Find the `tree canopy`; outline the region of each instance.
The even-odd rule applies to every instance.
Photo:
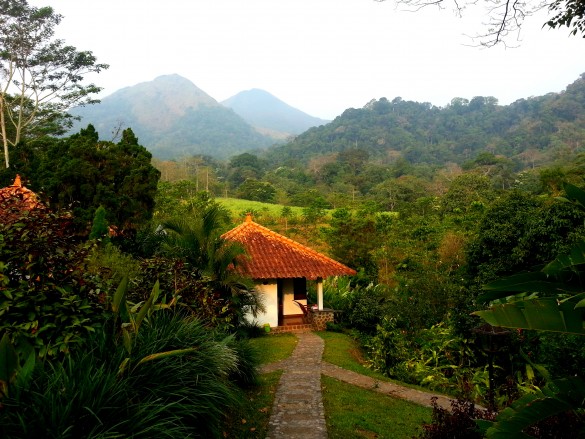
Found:
[[[30,7],[26,0],[0,0],[0,136],[3,142],[3,153],[6,168],[10,167],[9,148],[16,146],[25,136],[35,136],[45,134],[63,134],[69,117],[65,111],[72,106],[97,102],[90,97],[101,90],[93,84],[83,85],[84,75],[108,68],[107,64],[99,64],[91,51],[78,51],[74,46],[66,45],[63,40],[54,38],[55,28],[63,18],[50,7]]]
[[[12,169],[3,173],[8,176],[7,180],[12,177],[13,172],[19,172],[28,182],[28,186],[48,199],[52,208],[72,210],[76,224],[84,230],[90,225],[98,208],[102,205],[107,213],[106,218],[108,223],[122,230],[135,229],[138,225],[151,218],[154,207],[154,199],[160,174],[158,170],[151,165],[151,155],[138,141],[130,128],[123,132],[121,140],[117,143],[98,141],[98,134],[90,124],[87,128],[67,138],[59,139],[47,137],[27,142],[17,148]]]

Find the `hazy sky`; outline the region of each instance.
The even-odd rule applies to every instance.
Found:
[[[460,19],[449,9],[428,8],[415,13],[398,9],[393,1],[379,2],[372,0],[165,0],[28,0],[34,6],[49,5],[65,17],[58,28],[58,36],[80,50],[92,50],[100,62],[111,64],[110,68],[90,80],[105,88],[102,97],[124,87],[151,80],[160,75],[175,73],[185,77],[219,102],[243,90],[261,88],[302,111],[321,118],[332,119],[349,107],[360,108],[372,99],[397,97],[444,106],[454,97],[495,96],[503,105],[525,97],[561,91],[585,72],[585,38],[570,37],[567,29],[553,30],[541,28],[546,16],[532,17],[525,22],[520,43],[513,38],[507,42],[520,46],[516,48],[497,47],[488,49],[470,46],[474,43],[467,35],[474,35],[481,31],[481,11],[476,8]]]

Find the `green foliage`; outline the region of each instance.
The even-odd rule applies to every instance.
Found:
[[[479,429],[474,421],[476,419],[491,420],[494,416],[493,412],[477,408],[472,402],[465,400],[459,399],[451,401],[451,410],[440,407],[434,398],[433,403],[432,419],[431,423],[423,425],[424,432],[417,439],[482,439],[484,436]]]
[[[109,224],[118,228],[119,232],[134,230],[140,225],[151,218],[154,207],[154,198],[160,173],[151,164],[151,155],[144,147],[139,145],[136,138],[130,129],[125,130],[119,143],[101,142],[97,140],[98,135],[93,126],[90,125],[79,133],[63,139],[45,138],[35,141],[13,160],[13,167],[31,181],[31,189],[36,190],[42,188],[43,193],[49,200],[52,207],[56,209],[72,206],[75,224],[83,231],[87,233],[96,211],[101,205],[107,211],[106,219]]]
[[[566,251],[585,234],[583,224],[585,214],[569,203],[555,202],[544,203],[538,199],[525,193],[512,191],[493,204],[486,212],[480,224],[477,237],[471,244],[468,257],[469,269],[482,284],[500,276],[532,268],[554,258],[559,254]]]
[[[449,186],[449,189],[441,201],[443,211],[455,213],[474,211],[474,203],[488,203],[495,198],[495,194],[491,186],[489,179],[485,176],[474,173],[467,173],[456,177]]]
[[[238,188],[237,196],[241,198],[254,201],[266,202],[268,203],[273,201],[277,190],[269,183],[256,180],[255,179],[247,178]]]
[[[92,227],[89,236],[89,240],[104,239],[109,239],[108,235],[109,231],[108,223],[106,221],[106,211],[104,207],[100,206],[96,211],[94,217]]]
[[[42,363],[35,372],[34,380],[25,385],[13,385],[11,395],[3,399],[3,408],[0,412],[0,436],[17,438],[50,437],[74,438],[133,437],[138,438],[221,437],[224,415],[243,403],[242,394],[232,380],[255,377],[254,361],[244,347],[230,338],[218,338],[198,320],[168,311],[154,313],[146,320],[137,334],[131,361],[135,366],[121,376],[119,370],[122,359],[128,355],[123,345],[108,335],[108,331],[98,331],[88,342],[86,349],[74,352],[62,362]],[[181,351],[182,355],[162,356],[156,353]],[[138,360],[152,357],[151,362]]]
[[[572,35],[585,34],[585,7],[582,2],[575,0],[556,0],[548,6],[549,9],[554,15],[546,24],[552,28],[555,28],[565,26],[569,28],[572,28],[570,32]]]
[[[377,273],[376,266],[372,258],[371,252],[377,244],[375,237],[376,233],[375,220],[374,216],[363,211],[354,214],[349,210],[344,208],[342,209],[336,209],[331,216],[330,227],[324,230],[327,241],[330,246],[333,258],[357,270],[362,270],[367,274],[370,279],[375,280]]]
[[[226,330],[235,329],[244,319],[245,312],[262,308],[259,296],[254,292],[251,280],[240,275],[233,268],[237,266],[244,255],[244,248],[240,245],[224,239],[220,236],[226,220],[226,212],[215,202],[188,219],[184,218],[166,221],[154,234],[160,242],[160,246],[154,249],[154,256],[142,260],[142,272],[139,278],[135,280],[137,287],[132,300],[146,300],[152,284],[159,279],[162,292],[169,297],[181,296],[185,304],[196,314],[215,327],[219,326]]]
[[[507,106],[498,105],[496,98],[479,96],[469,100],[456,97],[450,105],[440,108],[424,103],[407,101],[398,97],[390,101],[384,98],[372,102],[360,109],[348,109],[331,123],[305,132],[286,145],[272,149],[268,155],[271,161],[281,164],[287,159],[306,164],[317,157],[354,150],[356,145],[369,156],[371,162],[389,162],[388,157],[394,158],[392,165],[403,159],[411,168],[422,163],[442,166],[449,162],[460,164],[473,160],[483,153],[486,158],[486,145],[490,146],[490,154],[496,158],[496,162],[503,156],[514,159],[517,165],[524,160],[527,166],[534,166],[534,159],[521,155],[527,151],[534,151],[550,160],[555,139],[564,124],[577,127],[583,119],[583,102],[581,98],[584,79],[579,78],[567,88],[567,93],[551,94],[545,96],[519,100]],[[571,139],[563,137],[558,144],[569,151]],[[339,181],[352,174],[338,171],[335,179]],[[395,172],[396,177],[403,175],[398,166]],[[492,171],[499,171],[497,162],[493,167]],[[401,166],[410,175],[413,171]],[[575,133],[573,140],[582,134]]]
[[[389,316],[385,316],[378,327],[376,333],[366,341],[366,345],[369,361],[374,369],[379,371],[388,376],[407,383],[416,384],[436,390],[453,394],[460,392],[465,392],[478,399],[485,395],[488,383],[474,380],[474,388],[469,389],[470,377],[476,373],[476,354],[474,350],[474,340],[464,338],[460,335],[456,334],[453,327],[446,324],[435,325],[427,329],[412,331],[398,326],[396,319]]]
[[[585,418],[582,413],[572,411],[583,408],[583,397],[585,393],[585,381],[579,377],[571,377],[550,382],[537,393],[525,395],[500,412],[495,421],[485,421],[477,422],[488,439],[544,437],[552,437],[545,433],[551,433],[556,437],[562,437],[579,436],[585,433]],[[548,432],[545,420],[556,415],[561,417],[552,424],[552,431]]]
[[[542,333],[538,335],[538,345],[535,351],[535,362],[542,364],[557,377],[578,375],[582,372],[585,361],[585,348],[582,336],[569,334],[557,333]]]
[[[585,315],[582,308],[585,303],[582,282],[582,269],[585,264],[585,241],[580,240],[571,250],[569,254],[559,256],[539,271],[517,274],[494,282],[486,287],[487,292],[479,299],[485,303],[492,302],[488,310],[475,312],[491,325],[517,328],[527,328],[545,331],[584,334]],[[569,410],[583,409],[585,398],[585,384],[581,375],[548,382],[540,392],[526,395],[500,413],[493,424],[484,424],[488,437],[526,437],[523,431],[537,423],[553,415],[563,413]],[[565,191],[569,200],[582,209],[585,208],[585,191],[567,183]],[[583,418],[579,421],[583,432]],[[508,298],[508,303],[501,303],[504,298]]]
[[[324,281],[324,305],[338,311],[336,319],[340,323],[347,327],[353,328],[368,334],[372,333],[376,331],[376,327],[380,320],[387,312],[386,300],[388,296],[388,292],[386,286],[381,284],[376,285],[370,284],[366,286],[354,285],[351,284],[351,278],[345,277],[335,277]]]
[[[84,272],[85,259],[89,248],[77,242],[71,229],[70,216],[60,216],[41,208],[22,212],[20,216],[4,217],[0,227],[0,261],[2,261],[4,281],[0,285],[0,333],[7,333],[19,351],[32,345],[40,357],[54,357],[69,353],[71,349],[83,346],[88,335],[93,332],[103,317],[103,310]],[[5,215],[8,210],[1,210]]]

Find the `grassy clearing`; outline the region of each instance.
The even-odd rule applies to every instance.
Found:
[[[251,339],[250,342],[256,349],[258,353],[260,364],[267,364],[279,361],[288,358],[292,353],[298,342],[297,337],[289,333],[282,334],[270,335]]]
[[[333,439],[372,438],[383,439],[395,439],[410,438],[422,432],[421,424],[430,421],[432,409],[409,402],[350,385],[322,375],[323,398],[328,432],[328,438]]]
[[[353,338],[346,334],[334,332],[323,331],[315,333],[325,340],[325,347],[323,357],[323,361],[330,363],[351,371],[374,378],[380,381],[385,381],[395,383],[402,386],[429,392],[429,389],[423,387],[394,380],[386,376],[367,367],[363,353],[358,343]]]
[[[280,218],[282,215],[282,210],[285,205],[267,203],[255,201],[233,198],[227,198],[217,197],[215,200],[229,210],[233,216],[239,216],[243,219],[247,212],[253,212],[257,215],[267,215],[276,218]],[[303,207],[290,206],[292,216],[300,217],[303,212]]]
[[[282,371],[271,372],[273,373],[262,374],[259,378],[259,384],[246,392],[246,404],[234,412],[230,414],[224,432],[224,437],[233,438],[265,438],[267,434],[269,419],[275,395],[276,388],[280,378]]]
[[[322,331],[316,333],[325,340],[325,348],[323,356],[323,360],[330,363],[338,366],[379,380],[392,381],[391,379],[367,367],[361,350],[358,343],[352,338],[346,334],[334,332]]]

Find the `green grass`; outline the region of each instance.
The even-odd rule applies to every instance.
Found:
[[[315,333],[325,340],[325,347],[323,357],[323,361],[336,365],[345,369],[353,371],[379,380],[392,381],[392,380],[380,373],[368,368],[366,365],[363,354],[357,341],[346,334],[326,331],[323,331]]]
[[[420,390],[428,392],[429,389],[414,384],[404,383],[390,378],[378,372],[367,367],[363,353],[357,341],[348,335],[341,333],[325,331],[315,333],[325,340],[325,347],[323,357],[323,361],[330,363],[351,371],[374,378],[380,381],[391,382],[406,387]]]
[[[276,390],[282,371],[276,371],[271,373],[263,374],[259,377],[259,384],[250,389],[246,393],[246,404],[228,415],[228,417],[223,436],[230,438],[265,438],[267,434],[269,419],[275,395]]]
[[[262,215],[268,215],[275,218],[280,218],[281,216],[284,205],[260,202],[234,198],[229,198],[217,197],[215,200],[230,211],[235,216],[242,215],[242,220],[246,212],[252,211]],[[304,208],[298,207],[290,206],[291,211],[293,216],[301,217]]]
[[[250,342],[255,349],[257,350],[260,364],[267,364],[279,361],[288,358],[292,353],[297,344],[298,340],[297,337],[289,333],[282,333],[284,334],[268,335],[251,339]]]
[[[410,438],[422,432],[421,424],[431,421],[432,409],[409,402],[347,384],[322,375],[323,398],[329,439],[341,439],[364,438],[393,439]]]

